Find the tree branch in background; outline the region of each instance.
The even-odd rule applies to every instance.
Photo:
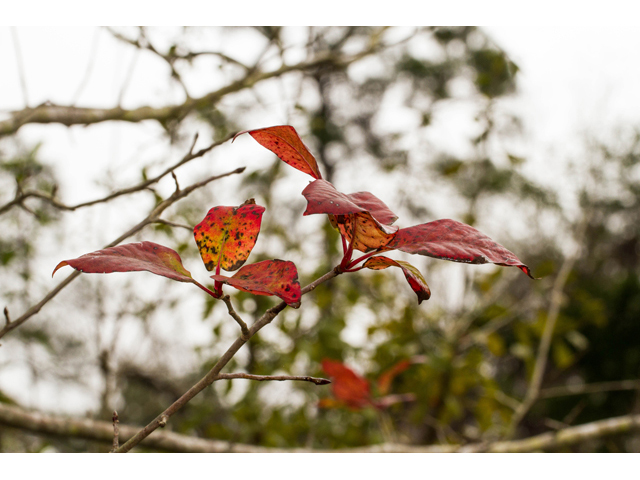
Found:
[[[523,440],[475,443],[463,445],[437,445],[425,446],[394,444],[382,444],[333,451],[368,453],[381,452],[402,452],[425,453],[450,452],[516,452],[520,453],[557,450],[613,435],[620,435],[640,430],[640,415],[628,415],[566,428],[534,436]],[[61,416],[33,412],[14,406],[0,404],[0,424],[34,433],[100,441],[106,444],[114,444],[114,425],[109,422],[69,418]],[[305,449],[277,449],[217,440],[211,440],[163,431],[144,439],[142,445],[148,448],[177,452],[208,453],[239,452],[243,453],[308,452],[321,452],[321,450]],[[123,439],[132,437],[139,427],[124,425],[119,425],[119,434]]]
[[[288,306],[284,301],[267,310],[249,329],[248,335],[243,334],[238,338],[220,358],[209,372],[163,412],[117,450],[118,453],[125,453],[129,451],[147,437],[158,428],[164,426],[167,420],[199,393],[219,378],[220,372],[243,345],[262,328],[268,324],[283,310]],[[301,296],[313,290],[322,283],[335,277],[339,274],[337,270],[333,269],[307,286],[301,289]]]
[[[582,251],[582,242],[584,238],[589,220],[588,215],[578,228],[576,238],[579,244],[575,252],[566,258],[562,265],[554,282],[551,294],[551,298],[544,329],[538,351],[532,377],[524,399],[514,414],[506,434],[506,438],[511,438],[519,424],[528,412],[533,404],[537,401],[542,383],[555,327],[563,299],[563,291],[569,276]]]
[[[164,211],[173,204],[192,193],[194,191],[216,180],[235,174],[242,173],[246,167],[242,167],[220,175],[216,175],[199,182],[193,184],[183,190],[176,192],[153,208],[147,217],[115,240],[104,247],[107,248],[115,246],[138,232],[148,225],[157,222]],[[0,338],[10,331],[19,326],[32,316],[39,312],[41,308],[59,293],[63,289],[76,278],[80,275],[80,271],[74,271],[51,291],[37,304],[28,309],[24,314],[12,322],[5,325],[0,331]]]
[[[232,373],[226,374],[222,373],[217,376],[217,379],[246,379],[258,381],[305,381],[313,383],[317,385],[326,385],[331,383],[331,381],[327,379],[307,376],[274,375],[257,375],[242,373]]]
[[[17,205],[21,207],[26,199],[31,197],[38,198],[47,202],[55,208],[65,211],[73,211],[85,207],[107,202],[124,195],[135,193],[147,189],[152,185],[156,183],[169,174],[173,175],[176,169],[192,160],[203,156],[214,148],[228,141],[233,136],[228,136],[224,139],[214,143],[196,152],[193,152],[198,136],[196,135],[189,151],[182,159],[156,176],[146,180],[134,186],[118,190],[102,198],[84,202],[74,205],[67,205],[56,200],[54,196],[35,191],[22,192],[19,188],[14,199],[1,207],[0,208],[0,215]]]
[[[146,120],[155,120],[162,123],[172,119],[182,119],[194,110],[211,106],[227,95],[249,88],[262,81],[278,77],[290,72],[312,70],[321,65],[331,64],[339,68],[343,68],[381,49],[380,37],[373,35],[371,44],[360,52],[354,55],[342,57],[334,53],[322,55],[310,61],[297,63],[292,65],[284,65],[278,69],[267,72],[250,71],[242,78],[231,83],[226,86],[197,98],[188,98],[181,104],[172,105],[156,108],[145,106],[129,110],[118,107],[107,109],[56,105],[49,103],[45,103],[35,108],[28,108],[10,113],[10,118],[0,122],[0,137],[17,132],[21,126],[30,123],[38,123],[42,124],[59,123],[67,126],[76,125],[88,125],[108,121],[140,122]]]

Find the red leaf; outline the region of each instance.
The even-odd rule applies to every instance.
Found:
[[[350,369],[340,362],[326,359],[322,360],[322,367],[325,373],[332,378],[332,391],[336,398],[344,402],[350,407],[356,409],[360,409],[371,404],[370,389],[368,382]]]
[[[363,213],[368,212],[376,221],[385,226],[392,225],[398,217],[390,210],[386,204],[369,192],[359,192],[351,194],[344,194],[336,190],[330,182],[320,179],[310,183],[303,191],[302,194],[307,200],[308,204],[304,215],[317,214],[347,215],[357,213]],[[395,232],[398,228],[390,227],[389,233]]]
[[[398,228],[390,225],[398,218],[382,201],[369,192],[359,192],[352,194],[345,194],[338,192],[330,182],[321,179],[313,182],[306,187],[302,193],[307,200],[308,204],[304,215],[317,214],[328,214],[332,223],[349,242],[353,242],[353,248],[365,252],[369,252],[381,248],[390,242]]]
[[[387,370],[381,374],[377,381],[378,392],[382,395],[386,395],[389,391],[392,382],[395,377],[406,370],[411,366],[412,362],[406,359],[397,363]]]
[[[413,254],[418,254],[451,261],[476,264],[492,263],[503,266],[516,266],[533,279],[530,269],[519,260],[516,255],[511,252],[471,226],[449,219],[443,219],[399,230],[392,241],[386,245],[385,250],[396,249]]]
[[[252,198],[239,207],[221,206],[215,207],[210,210],[202,222],[194,227],[194,236],[204,263],[207,270],[211,271],[218,266],[228,271],[234,271],[241,267],[247,259],[257,240],[260,229],[261,221],[265,208],[256,204]]]
[[[243,267],[232,277],[228,277],[220,275],[212,275],[211,278],[239,289],[257,295],[273,295],[277,296],[294,308],[300,307],[301,290],[298,278],[297,270],[293,262],[280,260],[275,260],[268,260],[248,265]]]
[[[391,266],[396,266],[401,268],[409,284],[417,295],[419,304],[424,300],[428,300],[432,294],[424,278],[417,268],[406,262],[393,260],[387,257],[381,256],[375,256],[368,259],[362,266],[374,270],[380,270],[385,269]]]
[[[310,175],[316,179],[322,178],[318,168],[316,160],[303,143],[293,126],[283,125],[248,131],[244,131],[236,134],[233,140],[240,135],[248,132],[257,142],[277,155],[281,160],[299,170]]]
[[[180,256],[174,250],[152,242],[145,241],[140,243],[132,243],[109,248],[83,255],[75,259],[62,261],[55,268],[52,275],[60,268],[66,265],[85,273],[106,273],[140,271],[146,271],[178,281],[194,283],[190,273],[183,267]]]

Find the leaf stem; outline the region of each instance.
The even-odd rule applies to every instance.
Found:
[[[381,252],[377,249],[356,259],[352,261],[348,264],[346,266],[347,271],[356,271],[361,269],[362,267],[356,270],[349,270],[353,267],[359,263]]]
[[[217,293],[209,289],[195,280],[193,280],[193,283],[201,289],[213,297],[217,299],[218,299],[222,296]]]

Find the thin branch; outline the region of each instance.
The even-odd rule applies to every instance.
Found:
[[[284,301],[269,309],[250,327],[248,336],[243,335],[236,340],[220,358],[209,372],[163,412],[117,450],[121,454],[129,451],[147,437],[158,428],[163,420],[169,418],[185,405],[200,392],[210,385],[218,378],[221,371],[242,346],[254,335],[261,329],[268,324],[283,310],[288,306]],[[301,295],[308,293],[315,289],[320,284],[337,276],[340,273],[337,268],[332,270],[305,287],[301,291]]]
[[[116,412],[114,409],[112,418],[113,430],[113,441],[112,452],[115,452],[119,447],[119,420],[117,410]]]
[[[200,182],[194,183],[180,192],[176,192],[168,198],[161,202],[149,213],[147,217],[115,240],[102,248],[107,248],[115,246],[141,230],[146,226],[156,222],[167,208],[188,195],[211,182],[234,174],[242,173],[246,167],[242,167],[223,174],[210,177]],[[80,275],[80,271],[75,271],[66,278],[46,295],[40,302],[30,308],[21,316],[0,330],[0,338],[10,331],[19,326],[31,317],[40,311],[40,309],[76,278]]]
[[[215,380],[224,379],[246,379],[258,381],[304,381],[313,383],[316,385],[326,385],[331,383],[331,381],[327,379],[308,376],[273,375],[257,375],[242,373],[220,373]]]
[[[640,390],[640,380],[624,380],[620,381],[602,382],[596,383],[560,386],[556,387],[552,387],[540,390],[538,398],[541,399],[575,395],[596,393],[617,391]]]
[[[284,65],[277,69],[268,72],[250,71],[242,78],[223,87],[198,98],[188,98],[182,103],[156,108],[145,106],[129,110],[118,107],[108,109],[94,108],[84,108],[69,106],[55,105],[50,103],[44,104],[34,109],[26,108],[24,110],[11,112],[11,118],[0,122],[0,136],[12,134],[25,124],[30,123],[39,123],[43,124],[60,123],[67,126],[76,125],[88,125],[108,121],[140,122],[146,120],[155,120],[162,123],[170,119],[181,119],[194,110],[211,106],[227,95],[252,87],[262,81],[281,76],[290,72],[312,70],[324,64],[332,64],[339,68],[344,68],[361,59],[378,51],[382,46],[378,37],[367,48],[356,54],[349,57],[337,57],[332,54],[326,54],[312,60],[291,65]]]
[[[640,430],[640,415],[627,415],[570,427],[520,440],[510,441],[472,443],[464,445],[426,445],[380,444],[339,450],[343,452],[379,453],[386,452],[442,453],[447,452],[520,452],[551,451],[578,445],[587,441],[603,438],[612,435],[626,434]],[[0,403],[0,424],[34,433],[72,438],[82,438],[112,444],[114,435],[112,422],[72,418],[29,411],[18,407]],[[149,448],[173,452],[210,453],[235,452],[243,453],[308,452],[324,452],[320,450],[294,448],[290,449],[279,449],[200,438],[164,431],[144,439],[142,445]],[[140,427],[120,424],[119,429],[121,439],[131,438]]]
[[[83,78],[80,83],[76,92],[73,97],[71,102],[71,106],[75,106],[77,102],[89,81],[97,55],[100,34],[100,30],[98,27],[95,31],[91,49],[90,48],[89,60]]]
[[[18,189],[15,199],[0,207],[0,214],[4,213],[14,206],[24,206],[23,202],[30,197],[40,198],[59,210],[70,211],[74,211],[78,209],[110,201],[121,196],[141,191],[147,189],[178,168],[192,160],[203,156],[214,148],[231,139],[231,134],[222,140],[215,142],[208,146],[194,153],[193,150],[197,137],[196,135],[188,153],[177,162],[156,176],[148,179],[134,186],[118,190],[104,197],[97,199],[80,203],[75,205],[67,205],[56,200],[54,196],[35,191],[31,191],[23,192]]]
[[[29,103],[28,96],[25,71],[22,59],[22,54],[16,26],[10,28],[11,33],[16,57],[16,61],[18,70],[20,83],[24,102],[26,108],[28,108]]]
[[[237,313],[233,307],[229,295],[225,295],[220,299],[226,304],[228,311],[229,315],[237,322],[241,329],[242,337],[247,340],[249,339],[249,330],[246,323],[244,321]]]
[[[161,224],[174,227],[186,229],[190,231],[193,231],[193,227],[188,225],[169,221],[163,219],[159,219],[154,222],[154,223]]]
[[[514,414],[506,434],[506,438],[511,438],[519,424],[537,400],[539,395],[555,328],[564,295],[564,289],[569,276],[582,251],[581,243],[584,237],[589,220],[587,216],[579,227],[576,237],[580,245],[573,254],[567,257],[563,263],[554,282],[551,293],[551,299],[544,328],[537,355],[531,380],[524,399]]]

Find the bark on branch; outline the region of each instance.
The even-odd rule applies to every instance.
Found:
[[[162,123],[172,119],[182,119],[193,111],[214,105],[225,96],[249,88],[262,81],[278,77],[290,72],[312,70],[322,65],[331,64],[339,68],[343,68],[356,61],[377,51],[381,45],[377,42],[373,42],[367,48],[355,55],[342,57],[332,53],[320,56],[312,60],[289,65],[284,65],[278,69],[266,72],[255,70],[250,71],[243,77],[217,90],[210,92],[199,98],[187,98],[183,103],[156,108],[145,106],[133,109],[124,109],[120,107],[108,108],[92,108],[57,105],[48,102],[33,108],[28,108],[10,113],[10,118],[0,122],[0,137],[17,132],[23,125],[31,123],[47,124],[52,123],[59,123],[67,126],[78,125],[88,125],[108,121],[140,122],[146,120],[155,120]]]
[[[425,446],[394,444],[389,443],[341,450],[348,452],[406,452],[425,453],[448,452],[527,452],[556,450],[611,435],[624,434],[640,430],[640,415],[628,415],[581,425],[543,434],[520,440],[460,445],[429,445]],[[32,412],[18,407],[0,404],[0,424],[34,433],[75,438],[81,438],[103,442],[107,445],[113,443],[114,435],[112,422],[70,418],[55,415]],[[318,452],[322,450],[298,449],[279,449],[198,438],[171,432],[162,431],[144,439],[142,445],[153,449],[176,452],[212,453],[231,452],[256,453],[289,452]],[[140,427],[120,424],[119,433],[121,439],[128,439],[138,431]]]

